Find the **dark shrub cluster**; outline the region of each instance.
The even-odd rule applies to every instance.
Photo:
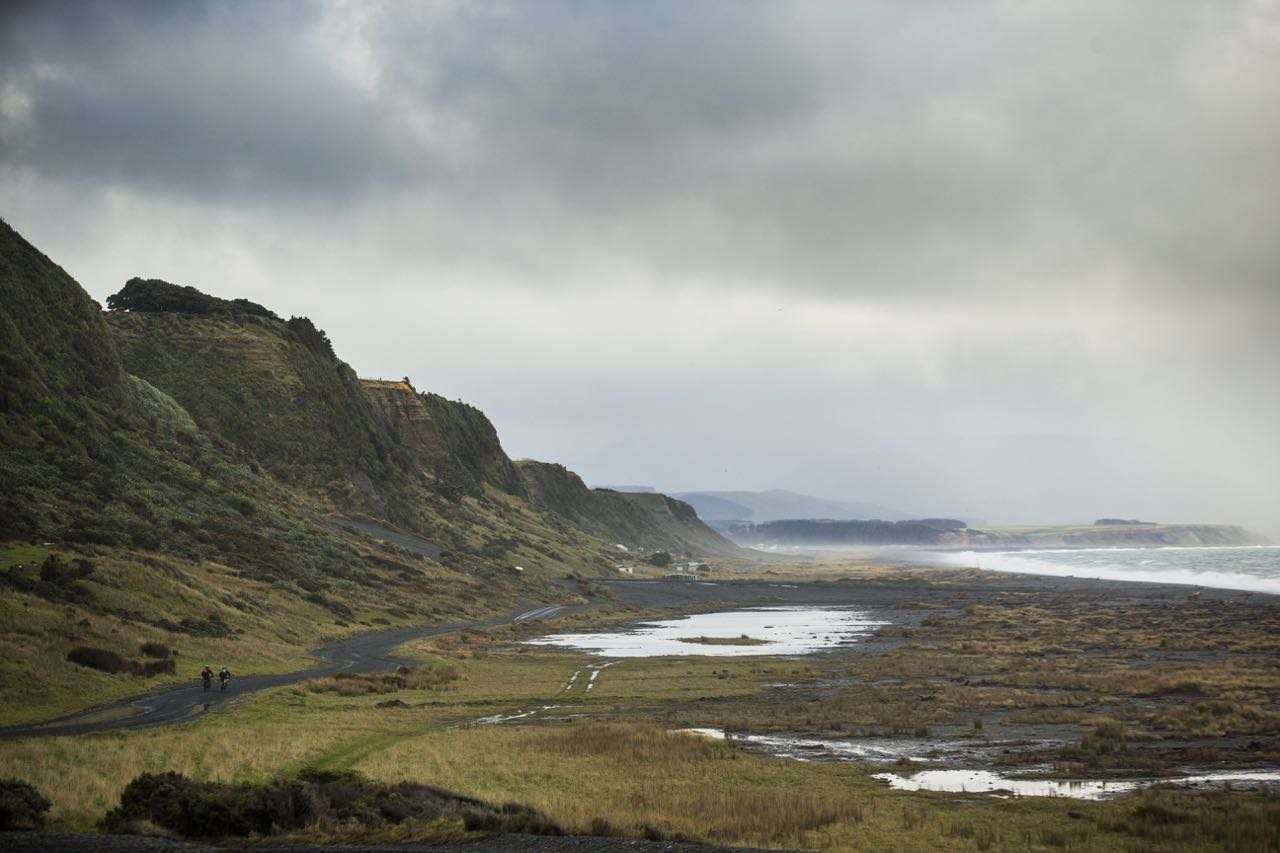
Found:
[[[305,771],[294,778],[278,778],[261,784],[237,784],[195,781],[177,773],[144,774],[131,781],[121,794],[120,805],[107,814],[102,825],[109,831],[127,830],[136,821],[147,821],[186,837],[201,838],[243,837],[353,824],[374,829],[411,820],[427,821],[454,818],[470,829],[560,835],[563,830],[537,811],[518,805],[495,806],[431,786],[411,783],[385,784],[372,781],[352,772]]]
[[[176,653],[167,646],[161,643],[148,641],[141,644],[140,648],[140,652],[143,656],[155,659],[164,659],[172,656]]]
[[[657,567],[665,567],[671,564],[672,560],[671,554],[665,551],[658,551],[646,558],[646,562]]]
[[[93,575],[95,568],[92,562],[84,558],[77,558],[69,563],[56,554],[50,554],[41,564],[39,576],[41,582],[65,586],[78,580],[84,580]]]
[[[115,674],[125,670],[127,665],[124,659],[117,653],[107,650],[81,646],[74,648],[68,652],[66,659],[70,662],[89,668],[111,674]]]
[[[53,602],[85,605],[93,601],[92,589],[79,582],[92,576],[95,570],[93,563],[83,558],[68,561],[55,554],[51,554],[37,567],[33,564],[26,566],[16,566],[5,572],[0,572],[0,585]],[[0,505],[0,517],[4,512],[4,507]]]
[[[25,828],[38,829],[43,826],[46,812],[51,808],[51,802],[29,783],[16,779],[0,780],[0,831]]]
[[[175,313],[206,315],[252,316],[279,319],[277,315],[259,304],[243,299],[225,300],[205,294],[193,287],[176,285],[157,279],[131,278],[119,292],[107,297],[108,310]]]
[[[296,339],[313,352],[335,362],[337,358],[330,340],[325,332],[317,328],[311,320],[304,316],[299,317],[295,316],[286,321],[286,326]]]
[[[81,646],[73,649],[68,653],[66,658],[69,662],[110,674],[125,673],[146,677],[151,677],[162,674],[174,674],[176,670],[175,662],[172,657],[156,660],[150,660],[142,662],[124,659],[118,654],[109,650]]]

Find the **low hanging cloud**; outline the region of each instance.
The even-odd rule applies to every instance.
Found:
[[[1280,234],[1280,8],[1275,3],[643,4],[29,3],[0,14],[0,204],[6,217],[102,298],[134,273],[160,276],[317,318],[359,371],[397,376],[483,405],[516,453],[561,459],[595,481],[650,482],[669,488],[787,487],[936,511],[1014,520],[1088,518],[1105,513],[1245,522],[1280,533],[1279,384]]]

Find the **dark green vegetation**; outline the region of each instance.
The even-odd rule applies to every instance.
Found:
[[[226,300],[158,280],[131,279],[105,314],[65,272],[0,222],[0,583],[9,588],[0,605],[0,667],[5,720],[25,719],[138,688],[101,682],[65,656],[76,646],[119,657],[123,674],[139,642],[155,642],[277,669],[297,663],[306,649],[337,632],[497,611],[522,598],[564,598],[558,578],[614,571],[618,543],[688,553],[733,553],[737,549],[701,524],[687,506],[655,494],[648,503],[589,489],[562,467],[512,462],[503,451],[493,426],[478,409],[396,383],[360,380],[306,317],[286,319],[248,300]],[[175,666],[179,675],[197,664],[185,656]]]
[[[0,780],[0,831],[7,831],[15,829],[39,829],[44,825],[45,817],[52,804],[35,787],[24,781],[14,779]]]
[[[79,646],[67,652],[67,660],[72,663],[109,674],[114,674],[124,672],[143,677],[150,677],[155,675],[175,673],[175,664],[172,658],[145,661],[127,660],[110,650]]]
[[[212,838],[260,836],[300,831],[376,829],[407,823],[419,824],[419,836],[456,838],[468,831],[484,830],[558,835],[564,832],[544,816],[529,808],[512,804],[499,807],[426,785],[409,783],[388,784],[373,782],[353,772],[305,769],[295,777],[278,777],[261,784],[235,784],[195,781],[177,773],[142,774],[123,790],[119,806],[108,813],[102,823],[107,830],[126,832],[144,822],[187,837]]]

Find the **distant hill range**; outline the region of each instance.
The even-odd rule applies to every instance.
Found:
[[[759,547],[764,546],[835,548],[900,545],[952,549],[1011,550],[1033,548],[1157,547],[1170,546],[1231,546],[1268,544],[1264,537],[1235,525],[1187,524],[1161,524],[1120,519],[1101,519],[1093,525],[1020,528],[974,529],[957,519],[927,519],[888,521],[841,521],[825,519],[789,519],[756,524],[742,522],[728,523],[721,529],[733,540],[744,545]]]
[[[834,500],[778,489],[763,491],[696,491],[675,493],[671,495],[692,505],[703,520],[709,522],[742,521],[760,524],[774,521],[796,519],[869,520],[875,519],[887,521],[907,520],[911,517],[906,513],[872,503]]]

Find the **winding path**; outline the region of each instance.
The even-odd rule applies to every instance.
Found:
[[[239,677],[232,680],[230,690],[221,693],[216,686],[206,692],[199,683],[181,685],[118,701],[45,722],[0,728],[0,739],[69,735],[139,728],[181,722],[205,713],[234,699],[266,689],[341,672],[364,673],[384,671],[406,662],[391,655],[397,647],[408,641],[465,630],[528,622],[549,618],[573,608],[566,606],[551,605],[515,611],[502,617],[426,627],[404,628],[357,635],[329,643],[314,652],[319,664],[315,667],[291,673]]]

